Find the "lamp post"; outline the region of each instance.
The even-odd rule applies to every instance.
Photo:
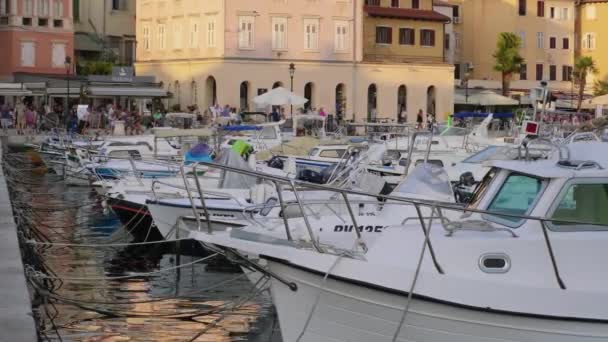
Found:
[[[464,75],[463,83],[465,87],[465,103],[468,104],[469,90],[469,82],[470,74],[467,70]]]
[[[71,65],[72,61],[70,56],[66,56],[65,59],[66,74],[67,88],[66,102],[65,106],[66,108],[64,118],[64,123],[66,123],[67,124],[69,116],[70,110],[69,106],[70,88],[70,81]]]
[[[290,91],[293,92],[293,80],[295,72],[295,64],[293,63],[292,62],[289,66],[290,84]],[[293,106],[291,103],[290,108],[290,114],[292,121],[293,119]]]

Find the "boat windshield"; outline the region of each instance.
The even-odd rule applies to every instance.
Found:
[[[498,147],[496,146],[490,146],[476,153],[462,161],[464,163],[479,164],[485,161],[492,159],[496,156],[499,151]]]
[[[468,134],[468,130],[466,128],[456,127],[449,127],[442,131],[440,135],[443,136],[465,136]]]
[[[276,131],[274,126],[264,126],[258,136],[259,139],[276,139],[277,137]]]
[[[436,200],[446,202],[454,202],[454,196],[450,180],[447,173],[443,168],[433,164],[427,163],[417,165],[405,179],[393,190],[392,195],[402,197],[408,197],[431,200]]]

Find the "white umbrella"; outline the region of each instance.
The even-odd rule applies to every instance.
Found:
[[[478,104],[481,106],[493,106],[514,105],[518,105],[519,103],[517,100],[497,94],[497,93],[487,90],[485,90],[478,93],[469,96],[469,104]]]
[[[608,105],[608,94],[606,95],[604,95],[596,97],[592,99],[591,99],[590,103],[594,105]],[[584,102],[586,102],[585,100]]]
[[[303,105],[309,100],[304,97],[297,95],[282,87],[277,87],[265,93],[254,98],[253,102],[258,105],[294,105],[298,106]]]

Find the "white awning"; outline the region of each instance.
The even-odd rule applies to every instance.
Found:
[[[157,97],[167,97],[167,91],[161,88],[155,87],[105,87],[98,86],[94,87],[87,87],[87,95],[91,97],[119,96],[134,97],[150,98]]]
[[[46,94],[50,97],[66,97],[68,94],[68,88],[66,87],[53,87],[51,88],[47,88],[46,90]],[[74,98],[76,98],[80,97],[80,87],[70,87],[69,90],[69,97]]]
[[[32,95],[32,92],[28,90],[14,89],[6,89],[0,88],[0,96],[28,96]]]

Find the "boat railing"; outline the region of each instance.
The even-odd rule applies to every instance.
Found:
[[[437,271],[443,273],[442,269],[435,253],[430,235],[430,229],[433,223],[441,225],[445,231],[447,236],[453,236],[457,231],[507,232],[510,239],[518,236],[514,230],[483,218],[487,216],[499,217],[507,219],[529,220],[539,222],[543,235],[546,248],[553,267],[554,274],[560,287],[565,290],[565,284],[561,278],[548,230],[547,223],[557,223],[561,224],[602,226],[603,224],[595,222],[584,222],[571,220],[484,210],[473,207],[464,207],[458,204],[422,199],[372,193],[351,189],[344,189],[326,185],[314,184],[279,176],[271,175],[249,170],[245,170],[229,166],[205,162],[199,162],[194,168],[205,166],[209,168],[218,168],[222,170],[260,179],[273,183],[277,188],[278,205],[284,214],[288,206],[296,205],[302,213],[306,213],[305,207],[306,203],[300,195],[298,188],[319,190],[335,193],[342,198],[354,227],[359,227],[349,196],[360,196],[377,199],[386,206],[392,203],[408,204],[414,207],[416,214],[408,220],[417,220],[425,238],[425,242]],[[326,253],[316,238],[307,216],[302,214],[302,219],[306,228],[313,248],[320,253]],[[281,184],[294,192],[294,202],[286,205],[280,189]],[[292,241],[291,226],[286,214],[281,215],[284,223],[287,240]],[[188,190],[190,200],[193,206],[194,215],[199,223],[199,230],[202,230],[202,221],[198,214],[193,198]],[[356,239],[365,250],[365,246],[360,229],[353,229],[356,235]],[[458,217],[457,221],[449,220],[445,214],[449,211],[459,214],[449,217]],[[213,234],[212,226],[207,218],[207,234]],[[478,219],[470,217],[474,214],[480,215]],[[202,191],[199,183],[196,190]],[[207,207],[202,199],[203,208]],[[429,217],[428,210],[432,211]]]

